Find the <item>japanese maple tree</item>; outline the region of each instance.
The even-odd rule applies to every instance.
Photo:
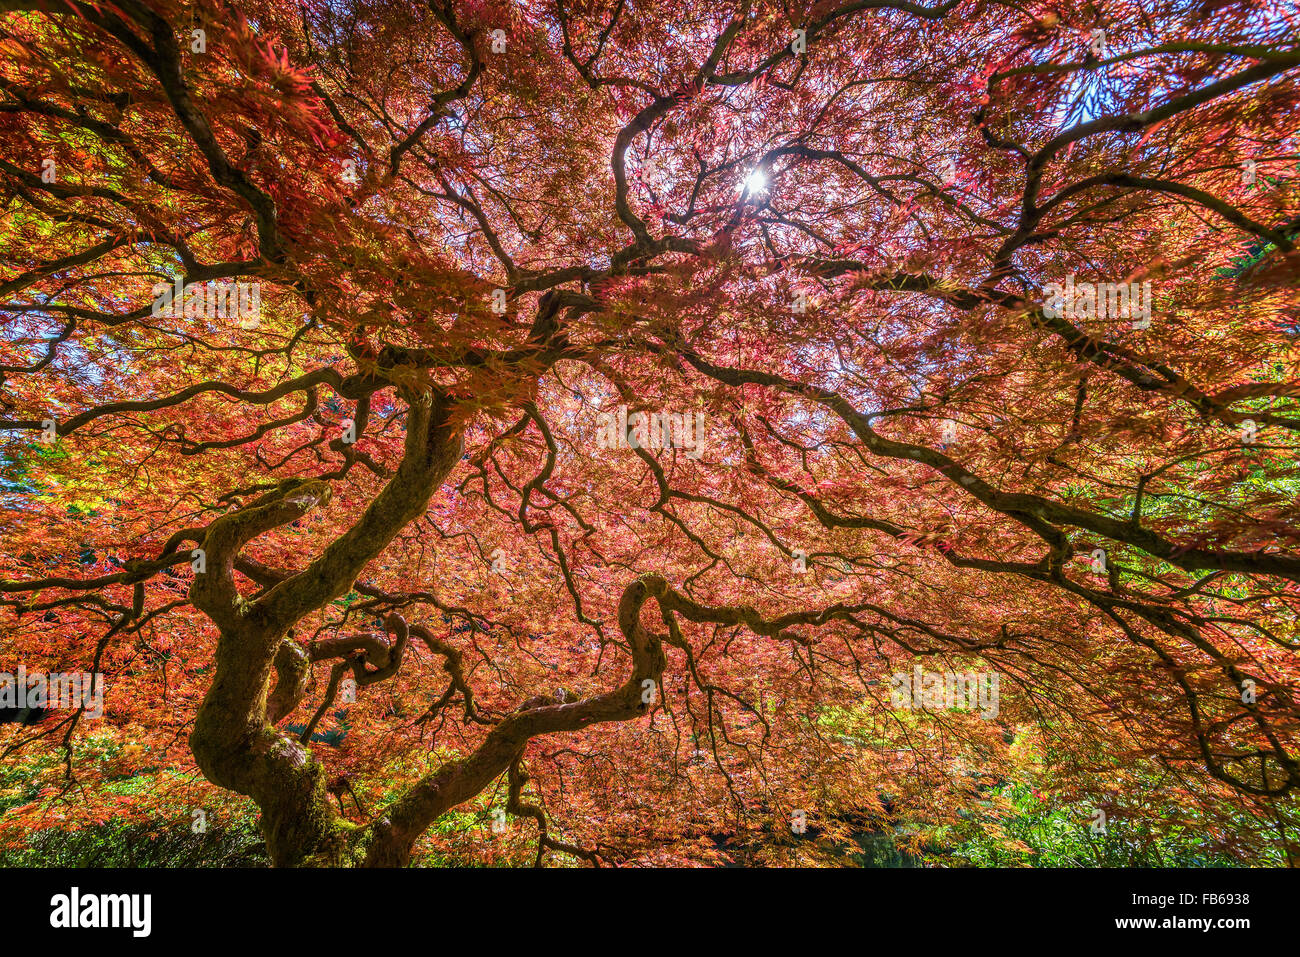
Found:
[[[107,684],[103,719],[168,764],[255,801],[274,864],[402,865],[443,815],[483,799],[530,824],[537,861],[708,860],[703,834],[789,832],[790,819],[955,822],[1031,741],[1070,795],[1135,816],[1195,807],[1208,844],[1295,861],[1300,759],[1297,203],[1300,25],[1293,5],[1226,0],[1024,4],[1001,0],[710,3],[692,0],[0,1],[0,449],[0,669],[96,672]],[[95,726],[83,707],[0,730],[0,753],[60,753],[63,802],[76,801],[79,745]],[[997,675],[997,712],[900,708],[893,677],[924,671]],[[346,713],[342,747],[319,740]]]

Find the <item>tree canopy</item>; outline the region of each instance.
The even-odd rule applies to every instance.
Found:
[[[0,468],[0,669],[103,675],[103,718],[77,707],[0,729],[0,754],[57,754],[43,796],[9,817],[28,828],[62,813],[101,819],[130,809],[81,790],[145,766],[200,771],[178,789],[198,806],[213,785],[253,800],[274,864],[403,865],[457,808],[492,815],[481,844],[518,839],[542,862],[712,861],[711,835],[790,837],[790,831],[907,819],[918,842],[982,805],[988,835],[1007,806],[994,787],[1031,762],[1045,787],[1120,820],[1196,827],[1201,842],[1241,861],[1294,863],[1299,857],[1300,683],[1296,250],[1300,26],[1293,6],[1244,0],[695,2],[691,0],[240,0],[0,0]],[[912,676],[978,676],[985,708],[898,696]],[[110,761],[86,760],[88,738],[106,726],[127,745]]]

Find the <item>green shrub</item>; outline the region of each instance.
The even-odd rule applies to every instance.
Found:
[[[49,828],[33,832],[24,846],[0,849],[0,867],[104,867],[109,868],[202,867],[268,867],[264,841],[254,822],[240,821],[227,827],[209,826],[205,833],[197,834],[185,826],[108,823],[71,830]]]

